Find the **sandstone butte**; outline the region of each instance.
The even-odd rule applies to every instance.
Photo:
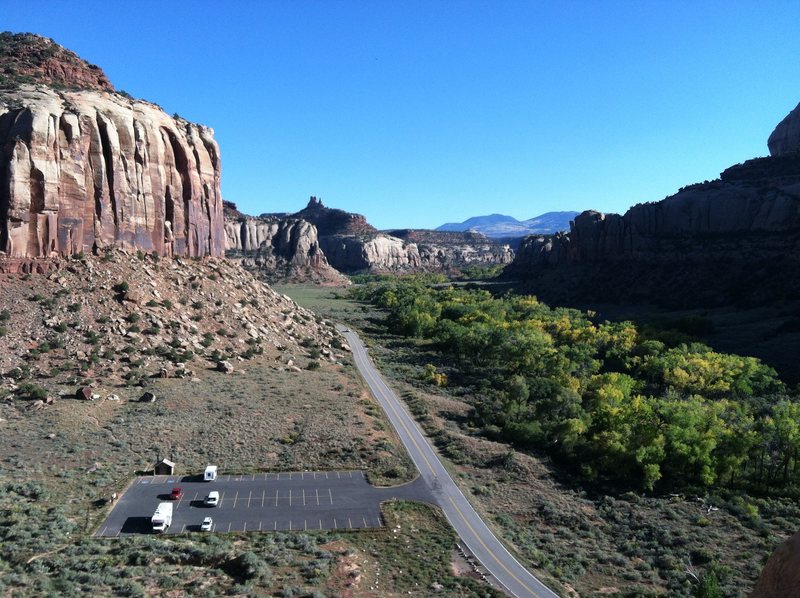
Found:
[[[0,78],[0,252],[6,271],[37,268],[33,258],[64,256],[111,247],[141,250],[167,256],[223,256],[225,239],[220,180],[220,153],[212,129],[167,115],[156,105],[115,92],[101,70],[47,39],[32,34],[0,34],[0,71],[14,75]]]

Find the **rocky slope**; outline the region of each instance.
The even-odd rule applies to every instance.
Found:
[[[166,115],[158,106],[114,93],[103,72],[46,39],[27,34],[15,37],[14,52],[0,52],[0,71],[15,73],[14,85],[0,90],[0,257],[6,257],[1,268],[6,271],[37,268],[32,259],[71,255],[110,247],[133,248],[162,255],[221,256],[225,250],[220,178],[219,150],[212,129]],[[38,58],[43,48],[53,54],[42,61]]]
[[[533,291],[552,301],[630,301],[657,302],[674,306],[741,304],[750,305],[800,297],[800,153],[789,151],[800,136],[791,115],[781,123],[770,138],[771,157],[751,160],[725,170],[717,180],[689,186],[660,202],[635,205],[623,215],[584,212],[574,220],[569,233],[525,238],[506,275],[527,281]]]
[[[52,397],[62,393],[73,394],[76,386],[91,386],[112,392],[115,387],[143,385],[153,376],[202,378],[207,367],[231,372],[242,367],[244,361],[257,354],[272,357],[276,368],[297,370],[309,359],[338,360],[343,346],[336,330],[284,296],[277,293],[235,263],[221,259],[198,260],[168,259],[146,254],[112,250],[98,257],[89,254],[50,260],[54,267],[49,275],[0,274],[0,398],[8,395],[22,399],[35,398],[32,384],[43,387]]]
[[[26,83],[41,83],[51,87],[103,91],[114,91],[114,87],[100,68],[83,60],[73,52],[60,46],[51,39],[29,33],[14,34],[10,32],[1,32],[0,37],[0,64],[2,68],[0,74],[0,87],[7,88]]]

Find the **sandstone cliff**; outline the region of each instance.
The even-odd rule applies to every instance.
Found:
[[[660,202],[635,205],[623,215],[584,212],[573,221],[569,232],[548,236],[532,236],[524,240],[506,275],[529,281],[533,291],[552,301],[633,301],[658,302],[678,306],[730,304],[756,304],[800,296],[800,153],[776,151],[774,156],[752,160],[728,169],[717,180],[689,186]]]
[[[219,150],[211,129],[166,115],[158,106],[107,91],[111,86],[97,68],[57,67],[50,63],[40,75],[49,83],[57,74],[62,87],[81,87],[88,82],[85,70],[96,74],[92,89],[58,89],[38,84],[23,84],[0,90],[0,256],[8,257],[5,268],[13,268],[14,261],[91,251],[112,246],[137,249],[162,255],[219,256],[224,250]]]
[[[325,255],[320,247],[315,226],[301,219],[291,218],[238,216],[226,218],[225,226],[226,256],[233,259],[239,259],[245,267],[252,268],[269,280],[282,280],[328,282],[344,282],[344,278],[329,265]]]

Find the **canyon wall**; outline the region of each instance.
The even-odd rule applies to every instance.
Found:
[[[5,270],[47,270],[37,259],[64,256],[111,247],[140,250],[161,255],[220,256],[224,251],[223,209],[220,188],[220,153],[212,129],[167,114],[156,105],[135,99],[123,92],[117,93],[103,71],[47,38],[35,34],[0,33],[0,255]]]
[[[35,258],[78,253],[111,246],[133,248],[162,255],[220,256],[224,249],[219,150],[211,129],[168,116],[157,106],[111,93],[96,90],[64,91],[26,85],[12,91],[0,93],[0,251],[10,258]]]
[[[509,263],[513,257],[513,253],[508,245],[491,240],[477,232],[456,233],[421,230],[396,230],[380,232],[368,223],[364,216],[326,207],[319,198],[311,197],[307,207],[291,216],[313,223],[319,233],[319,244],[331,266],[345,273],[373,272],[451,271],[467,265],[482,264],[488,265]]]
[[[268,280],[282,280],[328,282],[344,282],[343,277],[330,266],[319,244],[316,227],[308,222],[295,218],[262,217],[258,218],[242,216],[236,218],[225,218],[225,244],[227,257],[240,260],[244,266],[256,270]]]
[[[800,152],[792,148],[800,148],[800,111],[796,108],[770,135],[770,157],[753,159],[725,170],[717,180],[691,185],[662,201],[635,205],[622,215],[586,211],[575,218],[568,233],[530,236],[524,239],[505,274],[549,301],[581,303],[596,301],[657,303],[675,307],[726,305],[756,305],[788,299],[800,299]]]

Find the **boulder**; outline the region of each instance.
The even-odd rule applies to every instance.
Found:
[[[778,546],[767,561],[749,598],[784,598],[800,595],[800,531]]]
[[[150,392],[146,392],[140,397],[139,402],[150,403],[152,403],[156,401],[156,396],[154,393]]]
[[[217,371],[225,373],[231,373],[235,371],[234,366],[230,362],[225,360],[217,361],[216,367]]]
[[[75,398],[79,400],[91,400],[93,393],[92,388],[88,386],[83,386],[76,390]]]

